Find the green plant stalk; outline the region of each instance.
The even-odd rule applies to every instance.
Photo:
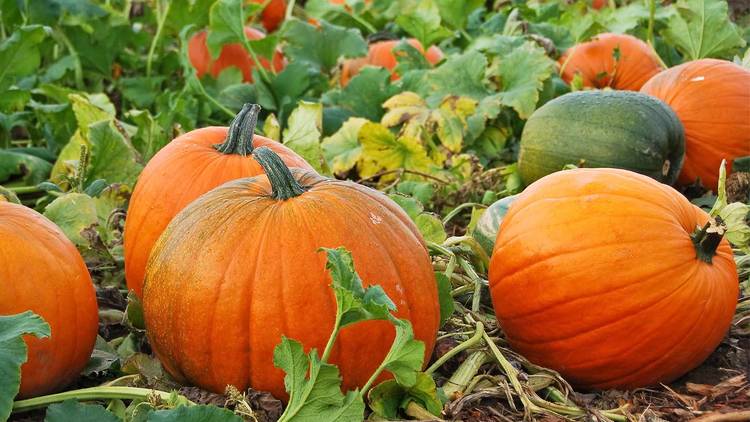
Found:
[[[488,207],[483,204],[471,202],[472,203],[464,203],[458,206],[452,210],[446,215],[442,221],[444,225],[448,223],[451,219],[458,215],[461,211],[467,208],[480,207],[484,208]]]
[[[79,90],[84,90],[83,72],[81,63],[79,55],[77,51],[73,45],[63,31],[58,28],[55,28],[52,33],[53,37],[59,42],[63,44],[69,52],[71,56],[74,60],[74,76],[76,88]]]
[[[75,399],[79,401],[106,400],[115,399],[146,399],[151,395],[155,394],[161,399],[166,401],[170,399],[171,394],[163,391],[142,388],[128,387],[92,387],[37,397],[29,399],[16,401],[13,403],[12,412],[17,413],[24,412],[45,407],[51,404],[62,402],[69,399]],[[196,404],[188,400],[189,405]]]
[[[235,116],[235,113],[220,103],[214,98],[206,92],[200,80],[197,80],[199,88],[199,93],[205,99],[229,117],[232,118]],[[184,89],[188,89],[188,85],[186,84]]]
[[[287,5],[287,7],[285,11],[285,16],[284,21],[291,19],[293,12],[293,10],[295,6],[296,0],[291,0]],[[270,3],[270,0],[269,1],[266,3]]]
[[[473,336],[450,350],[434,362],[425,372],[426,374],[430,375],[438,369],[450,359],[462,351],[477,345],[482,341],[482,337],[485,331],[482,322],[477,322],[476,329]]]
[[[478,350],[469,355],[461,364],[458,368],[445,383],[441,388],[441,389],[446,396],[451,397],[456,393],[462,393],[470,382],[476,375],[481,367],[483,365],[491,360],[491,358],[484,350]]]
[[[406,405],[405,413],[412,418],[418,420],[435,420],[437,416],[433,414],[426,409],[415,402],[411,401]]]
[[[668,67],[659,55],[655,49],[654,36],[655,13],[656,9],[656,0],[645,0],[648,2],[649,12],[649,17],[647,29],[647,44],[651,47],[652,51],[658,60],[661,66],[665,68],[669,68]]]
[[[538,407],[532,403],[528,396],[525,393],[518,379],[519,371],[507,360],[494,342],[487,333],[483,333],[484,340],[488,345],[493,355],[500,365],[510,382],[513,388],[523,404],[526,411],[531,412],[539,411]]]
[[[480,307],[481,301],[481,294],[482,280],[471,265],[467,261],[462,258],[458,258],[458,262],[461,267],[468,276],[473,280],[475,284],[474,293],[472,299],[472,305],[471,309],[474,313],[478,312]]]
[[[453,246],[462,243],[469,247],[474,254],[476,256],[480,259],[485,267],[488,267],[489,265],[490,258],[480,244],[471,236],[466,235],[464,236],[458,236],[449,238],[444,241],[443,246]]]
[[[322,361],[327,362],[336,340],[341,327],[340,326],[342,314],[342,305],[337,302],[337,307],[338,307],[335,321],[331,336],[329,338],[322,355],[321,358]]]
[[[5,188],[17,195],[36,193],[42,192],[44,191],[40,189],[36,186],[21,186],[19,187],[7,187]]]
[[[171,5],[172,1],[167,1],[163,9],[159,6],[163,3],[161,1],[157,1],[156,9],[157,13],[157,29],[155,34],[150,45],[146,65],[146,76],[150,77],[151,73],[153,57],[155,50],[162,33],[163,28],[170,10]]]

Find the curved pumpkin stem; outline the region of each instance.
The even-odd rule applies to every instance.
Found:
[[[697,257],[703,261],[708,263],[712,263],[712,258],[716,255],[716,251],[721,241],[726,230],[726,226],[723,220],[718,216],[713,219],[710,219],[701,229],[697,229],[695,233],[691,237],[696,249]]]
[[[227,137],[224,143],[213,146],[220,152],[224,154],[238,154],[242,156],[246,156],[252,154],[253,150],[253,142],[254,130],[256,126],[261,108],[258,104],[246,103],[241,110],[232,121],[230,125]]]
[[[279,200],[285,200],[299,196],[307,190],[298,183],[287,166],[282,160],[274,151],[267,147],[261,147],[253,151],[252,155],[264,170],[269,180],[272,187],[272,197]]]

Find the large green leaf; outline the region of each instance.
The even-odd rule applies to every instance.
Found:
[[[0,92],[3,92],[15,82],[16,78],[27,75],[35,71],[39,67],[41,59],[39,49],[39,45],[49,33],[49,29],[38,25],[20,27],[7,38],[0,42]]]
[[[83,234],[84,230],[90,228],[95,228],[99,221],[97,214],[96,202],[88,195],[81,193],[69,193],[55,199],[45,208],[44,215],[53,222],[58,225],[69,239],[75,244],[80,247],[89,247],[89,241]]]
[[[685,55],[687,60],[694,60],[707,57],[728,58],[741,47],[746,45],[734,23],[729,20],[727,2],[723,0],[679,0],[676,4],[678,13],[668,20],[668,26],[662,33],[666,39]]]
[[[325,158],[333,172],[339,174],[350,170],[356,166],[362,155],[362,148],[358,140],[358,134],[360,129],[368,120],[361,118],[349,118],[336,133],[324,139],[321,144]]]
[[[440,9],[436,0],[420,0],[416,1],[408,0],[402,0],[399,2],[400,10],[395,22],[409,34],[421,42],[425,48],[451,35],[451,31],[441,25]]]
[[[298,106],[292,113],[289,118],[288,127],[284,130],[283,137],[283,143],[288,147],[296,152],[306,160],[317,171],[322,174],[329,174],[330,172],[321,148],[320,141],[322,130],[322,105],[317,103],[313,103],[301,101]]]
[[[429,173],[433,165],[424,147],[418,139],[404,136],[397,137],[382,125],[377,123],[367,122],[360,129],[358,137],[363,149],[363,153],[367,160],[363,165],[360,175],[364,177],[372,176],[381,170],[394,170],[402,168]]]
[[[45,416],[44,422],[119,422],[120,420],[113,414],[107,411],[103,406],[94,404],[85,404],[79,403],[74,399],[70,399],[63,402],[50,405]]]
[[[397,92],[396,87],[390,84],[391,73],[386,68],[364,67],[344,88],[331,90],[323,96],[324,103],[337,106],[348,111],[354,116],[366,118],[373,121],[379,120],[383,114],[383,109],[382,105],[386,100]]]
[[[542,89],[544,81],[550,77],[554,69],[554,63],[546,55],[544,50],[532,43],[526,43],[519,48],[514,49],[510,54],[498,58],[496,63],[490,71],[500,79],[502,87],[500,99],[504,105],[512,107],[522,119],[528,118],[535,109],[539,98],[539,93]]]
[[[227,43],[245,43],[244,23],[248,20],[243,7],[243,0],[218,0],[210,9],[209,19],[210,23],[208,32],[207,43],[211,56],[215,58],[219,56],[222,46]]]
[[[38,184],[48,179],[52,166],[49,162],[35,156],[18,151],[10,150],[0,150],[0,183],[9,186],[29,186]]]
[[[332,25],[322,20],[319,28],[296,19],[285,22],[282,37],[286,42],[284,53],[291,62],[301,61],[310,63],[323,71],[328,72],[335,66],[340,58],[349,58],[367,55],[367,46],[359,30]]]
[[[20,369],[23,363],[27,361],[27,347],[22,337],[24,335],[33,335],[39,338],[50,337],[50,327],[42,318],[30,311],[26,311],[20,314],[0,316],[0,420],[5,420],[9,417],[14,399],[19,390],[21,373]]]

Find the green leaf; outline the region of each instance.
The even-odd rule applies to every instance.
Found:
[[[389,98],[397,92],[396,87],[390,84],[391,72],[384,68],[370,67],[364,67],[343,89],[335,89],[325,94],[322,99],[325,104],[337,106],[350,112],[354,116],[366,118],[373,121],[380,120],[383,114],[382,104]]]
[[[444,227],[440,218],[434,214],[425,213],[418,215],[415,221],[418,229],[427,242],[442,243],[447,237]]]
[[[440,10],[437,4],[436,0],[421,0],[417,1],[407,0],[401,0],[399,4],[400,8],[399,14],[396,18],[396,24],[400,26],[406,32],[418,40],[419,40],[423,47],[427,47],[451,35],[451,31],[445,28],[441,24]]]
[[[54,199],[45,209],[43,215],[60,227],[65,234],[76,246],[84,248],[90,247],[90,242],[83,234],[84,230],[96,226],[99,222],[95,200],[84,193],[69,193]]]
[[[403,419],[400,410],[405,410],[407,406],[410,402],[416,402],[438,418],[442,411],[442,403],[438,397],[437,390],[434,380],[427,374],[420,372],[417,375],[417,381],[415,385],[410,387],[406,387],[398,384],[396,380],[388,380],[383,382],[372,389],[368,394],[368,400],[370,407],[376,415],[387,420],[396,420]]]
[[[734,23],[729,19],[727,2],[723,0],[679,0],[676,4],[678,13],[669,19],[667,27],[662,33],[666,40],[677,47],[679,51],[685,55],[687,60],[694,60],[707,57],[724,58],[730,58],[737,49],[746,45]]]
[[[40,54],[38,46],[46,37],[50,31],[49,28],[37,25],[20,27],[0,43],[0,92],[3,92],[14,83],[17,78],[33,73],[39,67],[41,60]]]
[[[217,58],[221,51],[223,45],[229,43],[245,43],[244,23],[248,20],[243,8],[243,4],[242,0],[219,0],[211,6],[209,14],[209,23],[208,36],[206,42],[210,53],[213,58]]]
[[[391,321],[395,326],[396,334],[394,341],[382,364],[385,368],[393,374],[395,379],[399,384],[407,387],[411,387],[415,385],[417,381],[417,373],[421,370],[423,362],[425,350],[424,342],[414,339],[413,329],[409,320],[392,318]]]
[[[435,187],[432,182],[412,181],[408,180],[399,183],[396,187],[397,192],[411,196],[423,203],[429,203],[432,199],[435,193]]]
[[[166,77],[164,76],[158,76],[144,77],[138,77],[122,78],[120,81],[123,97],[132,102],[136,106],[140,108],[145,108],[151,106],[160,92],[160,88]]]
[[[352,169],[357,164],[361,157],[362,153],[362,148],[358,140],[358,134],[361,128],[367,121],[366,119],[353,117],[346,121],[338,131],[329,137],[323,139],[322,144],[323,153],[330,167],[334,173],[338,174],[346,172]]]
[[[459,30],[464,29],[469,15],[478,8],[483,6],[485,2],[482,0],[466,0],[462,1],[450,0],[435,0],[439,10],[441,18],[454,29]]]
[[[142,169],[141,165],[137,163],[135,152],[120,132],[112,123],[104,121],[89,126],[91,151],[91,158],[90,165],[87,175],[87,183],[97,179],[104,179],[110,183],[122,183],[133,186]]]
[[[47,161],[32,155],[10,149],[8,150],[0,150],[0,183],[9,186],[32,186],[47,180],[53,166]]]
[[[296,152],[306,160],[319,174],[329,174],[330,172],[324,157],[320,142],[322,130],[322,104],[300,101],[298,106],[292,113],[289,118],[288,125],[283,134],[283,144]]]
[[[125,115],[139,128],[136,134],[133,138],[133,145],[137,151],[141,154],[144,162],[148,161],[162,148],[168,144],[170,140],[163,128],[155,119],[148,110],[130,110]]]
[[[388,297],[381,287],[377,285],[364,288],[361,279],[355,270],[351,254],[343,248],[332,249],[322,248],[327,254],[327,261],[326,268],[332,277],[332,285],[341,317],[340,327],[344,327],[362,321],[388,318],[390,310],[395,310],[395,305]]]
[[[478,101],[489,93],[484,84],[485,71],[487,67],[487,58],[476,50],[461,54],[451,55],[446,61],[437,68],[429,71],[413,71],[403,77],[403,90],[416,92],[426,99],[429,104],[436,105],[448,95],[467,96]]]
[[[417,199],[413,197],[400,193],[391,194],[387,195],[402,208],[413,221],[424,211],[424,207],[421,202]]]
[[[285,23],[282,34],[282,39],[286,42],[284,53],[290,62],[300,61],[310,63],[318,69],[328,73],[336,66],[339,58],[348,58],[364,56],[367,54],[367,45],[359,30],[346,28],[330,24],[321,20],[319,28],[296,19],[291,19]]]
[[[449,278],[443,272],[435,272],[440,306],[440,325],[443,326],[452,315],[455,309],[455,303],[452,296],[452,286]]]
[[[235,414],[229,410],[210,405],[206,405],[186,406],[182,405],[172,409],[155,411],[148,414],[147,422],[242,422],[242,418]]]
[[[368,161],[361,170],[361,177],[370,177],[382,169],[387,170],[393,170],[401,168],[429,173],[433,165],[424,147],[417,138],[403,136],[398,138],[382,125],[377,123],[367,122],[361,127],[358,137],[363,149],[363,153]]]
[[[44,422],[119,422],[120,420],[113,414],[107,411],[103,406],[94,404],[85,404],[79,403],[74,399],[70,399],[63,402],[50,405],[46,413]]]
[[[502,104],[512,107],[522,119],[528,118],[535,109],[539,98],[539,93],[542,89],[544,81],[550,77],[554,69],[554,64],[547,56],[543,49],[530,42],[514,50],[510,54],[499,59],[493,67],[490,72],[499,77],[502,85],[502,90],[500,97]]]
[[[341,393],[341,380],[338,367],[320,361],[316,351],[312,350],[309,355],[305,355],[302,345],[297,341],[282,337],[282,341],[274,350],[274,365],[285,371],[285,387],[290,396],[286,409],[279,422],[300,421],[324,421],[339,422],[362,421],[365,407],[361,394],[354,392],[349,392],[345,395]]]
[[[22,337],[24,335],[33,335],[38,338],[45,338],[50,336],[50,326],[40,317],[29,310],[20,314],[0,316],[0,420],[7,420],[10,415],[13,401],[19,390],[22,364],[27,361],[27,347]]]

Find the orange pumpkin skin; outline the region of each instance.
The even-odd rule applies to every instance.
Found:
[[[581,74],[584,86],[598,88],[610,87],[614,89],[637,91],[653,76],[662,70],[662,66],[650,47],[646,43],[635,37],[628,35],[606,33],[598,35],[590,41],[578,44],[565,52],[559,60],[560,65],[564,66],[561,76],[564,81],[570,84],[573,80],[576,74]],[[619,49],[620,59],[615,61],[615,49]]]
[[[130,200],[124,233],[125,272],[128,289],[133,290],[138,297],[142,297],[142,289],[147,261],[153,245],[175,215],[196,198],[227,181],[262,174],[263,170],[252,157],[234,153],[225,154],[218,151],[213,147],[227,139],[228,127],[208,127],[189,132],[175,139],[153,157],[140,175]],[[313,170],[305,160],[279,142],[255,134],[252,141],[254,147],[267,146],[277,152],[288,165]]]
[[[731,172],[731,165],[734,158],[750,155],[750,70],[728,61],[712,59],[702,59],[683,64],[666,70],[653,77],[642,87],[641,92],[657,97],[669,105],[681,120],[685,129],[686,147],[685,161],[678,182],[684,185],[694,183],[698,177],[706,188],[716,191],[718,183],[718,173],[722,158],[727,160],[727,173]]]
[[[406,214],[384,194],[352,182],[328,179],[308,171],[291,169],[295,179],[309,190],[286,201],[274,199],[268,178],[264,175],[233,181],[211,191],[191,204],[173,220],[155,247],[148,266],[143,302],[150,343],[160,360],[175,378],[220,393],[229,383],[243,390],[248,387],[272,393],[275,397],[287,400],[282,371],[273,365],[273,351],[283,335],[299,341],[308,349],[315,348],[322,354],[333,326],[336,308],[330,277],[325,269],[326,257],[318,248],[343,246],[352,252],[355,267],[365,285],[380,284],[398,308],[397,316],[411,320],[416,338],[426,343],[426,358],[433,349],[439,322],[439,306],[433,269],[421,235]],[[367,321],[341,330],[329,360],[340,367],[344,390],[363,386],[387,353],[394,338],[394,328],[386,321]]]
[[[189,40],[188,47],[189,60],[195,69],[199,78],[210,73],[215,79],[226,68],[232,66],[239,68],[242,72],[244,82],[253,82],[252,71],[255,65],[251,57],[241,44],[235,43],[224,45],[217,60],[212,58],[207,45],[207,31],[199,31]],[[280,50],[277,50],[273,58],[273,67],[275,71],[280,71],[285,67],[286,61]],[[265,34],[250,27],[245,27],[245,34],[248,40],[255,40],[264,38]],[[265,69],[271,69],[271,64],[266,58],[258,57],[261,64]]]
[[[519,197],[502,222],[489,269],[490,289],[497,318],[512,347],[534,363],[554,369],[578,387],[590,389],[635,388],[673,380],[699,365],[719,344],[731,322],[738,297],[738,277],[731,249],[727,241],[722,238],[711,265],[697,258],[690,233],[707,221],[707,214],[691,204],[676,191],[645,176],[619,169],[577,169],[554,173],[533,183]]]
[[[598,10],[599,10],[607,6],[608,4],[608,0],[593,0],[592,3],[592,8]]]
[[[271,0],[269,4],[266,6],[261,15],[261,22],[263,26],[268,32],[272,32],[278,28],[285,18],[286,9],[287,5],[285,0]],[[266,0],[249,0],[250,3],[262,4],[266,2]]]
[[[352,59],[344,61],[342,72],[341,82],[342,86],[346,86],[351,78],[358,73],[361,68],[368,65],[383,67],[391,71],[391,80],[398,80],[399,76],[394,70],[398,63],[393,50],[400,42],[400,40],[386,40],[370,44],[367,58]],[[415,39],[408,39],[407,42],[425,56],[428,62],[433,65],[437,64],[444,56],[441,50],[436,46],[429,47],[426,52],[419,41]]]
[[[94,287],[85,264],[76,248],[56,225],[32,209],[8,202],[0,201],[0,266],[3,272],[2,287],[0,291],[0,315],[10,315],[30,310],[43,317],[50,326],[51,336],[42,340],[28,335],[24,339],[28,347],[28,361],[22,365],[19,398],[33,397],[60,390],[76,379],[89,360],[96,339],[98,327],[98,309]]]

